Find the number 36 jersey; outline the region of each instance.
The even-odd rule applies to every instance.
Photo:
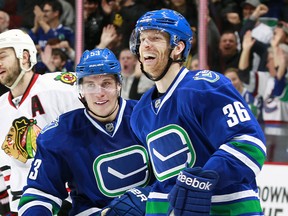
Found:
[[[266,150],[264,136],[260,126],[242,97],[227,78],[222,75],[212,71],[189,71],[183,67],[164,95],[158,97],[155,87],[146,92],[135,107],[131,117],[131,127],[141,142],[146,143],[149,153],[154,173],[158,181],[154,186],[149,198],[146,211],[146,215],[162,215],[165,201],[168,209],[167,195],[174,185],[176,177],[185,167],[194,167],[199,166],[209,170],[214,170],[219,174],[220,178],[218,185],[212,200],[212,205],[218,205],[219,209],[225,209],[229,203],[236,203],[252,200],[258,210],[259,202],[255,177],[260,171],[266,156]],[[161,211],[157,210],[158,203],[162,203]]]

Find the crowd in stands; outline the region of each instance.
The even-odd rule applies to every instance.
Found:
[[[208,46],[207,68],[224,74],[237,84],[236,87],[243,96],[247,97],[247,101],[253,108],[258,119],[264,126],[266,135],[273,137],[267,139],[268,146],[273,146],[277,141],[283,142],[288,133],[286,126],[288,122],[287,86],[286,85],[288,54],[288,0],[209,0],[207,23]],[[122,89],[124,98],[137,99],[154,84],[141,74],[137,60],[129,51],[129,40],[137,19],[147,11],[162,8],[170,8],[179,12],[187,19],[190,24],[194,34],[192,50],[186,64],[189,69],[199,69],[198,51],[199,47],[197,35],[198,27],[198,8],[199,0],[83,0],[84,49],[103,48],[107,47],[116,54],[122,64],[123,85]],[[38,62],[35,68],[36,73],[47,73],[57,71],[74,71],[75,45],[75,21],[76,9],[74,0],[20,0],[1,0],[0,5],[0,32],[13,28],[21,28],[31,36],[38,48]],[[0,85],[0,94],[8,90]],[[276,160],[271,156],[270,160]]]

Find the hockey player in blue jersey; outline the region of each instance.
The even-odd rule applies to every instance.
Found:
[[[76,68],[77,81],[81,99],[85,107],[62,115],[52,123],[43,129],[37,140],[37,151],[27,181],[19,206],[19,214],[24,216],[39,215],[43,216],[57,214],[62,202],[69,195],[64,184],[68,183],[72,200],[72,209],[68,215],[94,215],[114,198],[122,194],[130,188],[147,185],[150,179],[148,155],[147,151],[139,142],[130,127],[130,116],[136,101],[126,101],[119,96],[121,88],[120,64],[113,53],[107,49],[96,49],[84,52],[80,61]]]
[[[266,157],[266,151],[264,135],[257,121],[251,112],[247,104],[226,77],[218,73],[207,70],[190,71],[182,65],[191,50],[192,32],[190,26],[183,16],[173,10],[163,9],[148,12],[139,19],[130,41],[130,48],[137,55],[140,62],[142,71],[147,77],[155,82],[156,86],[146,92],[134,108],[131,118],[131,126],[140,141],[146,144],[157,181],[152,187],[146,203],[146,215],[174,215],[178,216],[205,215],[229,215],[233,216],[246,215],[263,215],[258,195],[257,183],[255,179],[262,167]],[[126,208],[125,215],[129,215],[128,201],[124,195],[125,200],[117,198],[113,204],[109,206],[110,211],[103,215],[116,215],[112,213]]]

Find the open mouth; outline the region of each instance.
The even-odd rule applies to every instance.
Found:
[[[144,55],[144,57],[143,58],[145,63],[150,63],[154,62],[154,61],[156,58],[156,56],[150,55]]]
[[[106,101],[100,101],[94,103],[97,105],[103,105],[109,102],[107,101],[109,100],[104,100]]]

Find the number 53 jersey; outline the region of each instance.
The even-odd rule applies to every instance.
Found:
[[[112,198],[122,195],[126,190],[138,186],[144,186],[148,184],[150,178],[148,154],[145,148],[141,144],[130,128],[130,117],[135,101],[128,101],[122,100],[117,119],[107,127],[103,124],[97,121],[87,113],[86,109],[80,109],[61,115],[59,119],[42,130],[37,140],[38,149],[30,171],[24,193],[21,199],[19,213],[23,213],[26,208],[32,205],[47,206],[51,207],[50,211],[56,213],[61,205],[62,200],[67,197],[67,192],[65,186],[66,181],[71,191],[72,204],[73,206],[71,215],[81,214],[82,215],[89,215],[94,213],[109,204]],[[33,216],[33,211],[29,213]]]
[[[165,93],[159,97],[155,87],[146,92],[135,107],[131,119],[131,127],[141,142],[145,143],[149,152],[154,173],[158,181],[153,188],[154,192],[150,194],[146,211],[146,215],[161,215],[168,208],[167,195],[174,185],[176,177],[180,171],[187,167],[199,166],[209,170],[214,170],[221,176],[212,200],[212,211],[216,208],[224,211],[215,213],[215,215],[230,215],[224,209],[233,209],[229,204],[242,202],[243,209],[239,208],[231,215],[240,215],[241,211],[250,205],[254,206],[253,212],[261,211],[257,191],[255,177],[260,171],[266,156],[266,151],[264,135],[260,126],[242,97],[227,78],[215,72],[206,70],[202,71],[189,71],[183,67],[178,75]],[[162,203],[161,212],[158,204]]]

